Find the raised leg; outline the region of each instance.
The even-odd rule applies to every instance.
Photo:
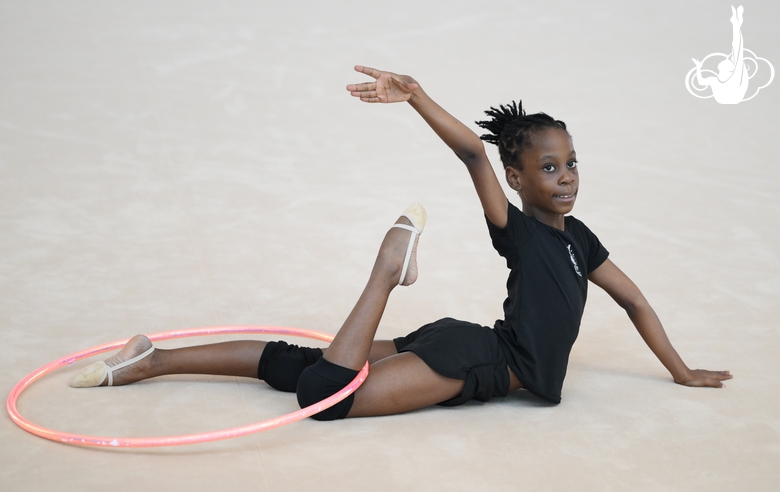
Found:
[[[401,284],[411,284],[416,277],[416,259],[410,246],[410,231],[393,228],[386,234],[367,284],[357,303],[323,356],[329,364],[322,365],[322,361],[304,371],[298,385],[298,399],[302,406],[309,405],[330,394],[336,385],[347,384],[350,370],[355,373],[363,366],[377,346],[373,340],[390,294],[401,278]],[[462,392],[465,381],[448,378],[436,373],[415,354],[407,353],[384,356],[374,363],[367,379],[356,392],[351,403],[335,407],[315,416],[316,420],[330,420],[345,417],[371,416],[395,414],[426,407],[454,397]],[[412,224],[403,215],[395,224],[400,225]],[[405,272],[405,258],[410,258],[409,269]]]
[[[400,284],[409,285],[415,281],[417,276],[416,248],[409,250],[410,239],[417,240],[416,234],[402,228],[390,228],[383,241],[367,284],[353,309],[338,332],[330,346],[325,350],[324,358],[330,362],[354,370],[359,370],[368,359],[374,341],[374,337],[391,292],[399,283],[399,278],[403,270],[407,256],[411,255],[408,267]],[[425,220],[425,210],[420,205],[410,207],[405,213],[413,218],[421,226]],[[415,225],[406,216],[401,216],[395,223],[407,226]]]

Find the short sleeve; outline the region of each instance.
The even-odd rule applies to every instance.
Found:
[[[519,250],[528,240],[531,237],[537,226],[536,222],[525,215],[514,205],[508,201],[508,219],[506,227],[502,229],[491,223],[487,216],[485,217],[493,246],[501,257],[506,259],[508,268],[512,269],[516,264],[519,258]]]
[[[592,250],[592,258],[588,264],[588,274],[603,264],[609,256],[609,253],[603,245],[599,241],[594,234],[593,238],[597,244],[596,248]]]
[[[585,250],[585,255],[587,263],[587,273],[589,274],[601,265],[608,258],[609,254],[607,250],[602,244],[596,235],[582,222],[572,217],[574,227],[572,232],[578,236],[577,241],[582,245]]]

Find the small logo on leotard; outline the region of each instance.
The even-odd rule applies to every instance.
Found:
[[[580,273],[576,259],[572,249],[572,245],[567,245],[567,247],[570,257],[570,259],[574,268],[575,272],[578,276],[582,277],[581,273]]]

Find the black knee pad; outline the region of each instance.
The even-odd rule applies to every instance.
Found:
[[[272,387],[278,390],[288,392],[295,392],[299,378],[304,370],[321,358],[323,353],[321,349],[301,347],[288,344],[282,340],[277,342],[268,342],[262,354],[258,366],[258,378],[265,381]]]
[[[306,368],[298,379],[297,394],[298,404],[303,408],[319,402],[331,396],[349,384],[356,377],[359,372],[332,363],[321,357],[316,363]],[[341,419],[346,417],[354,401],[354,392],[345,399],[333,406],[312,416],[314,420],[327,421]]]

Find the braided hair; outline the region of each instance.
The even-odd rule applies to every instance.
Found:
[[[498,146],[501,160],[505,169],[510,166],[522,170],[523,166],[520,158],[522,151],[532,145],[532,138],[537,132],[549,128],[567,129],[564,121],[556,120],[543,112],[527,115],[522,107],[522,101],[517,102],[513,101],[507,105],[500,105],[498,109],[493,106],[484,113],[492,119],[483,121],[476,121],[477,125],[490,132],[481,136],[482,140]]]

